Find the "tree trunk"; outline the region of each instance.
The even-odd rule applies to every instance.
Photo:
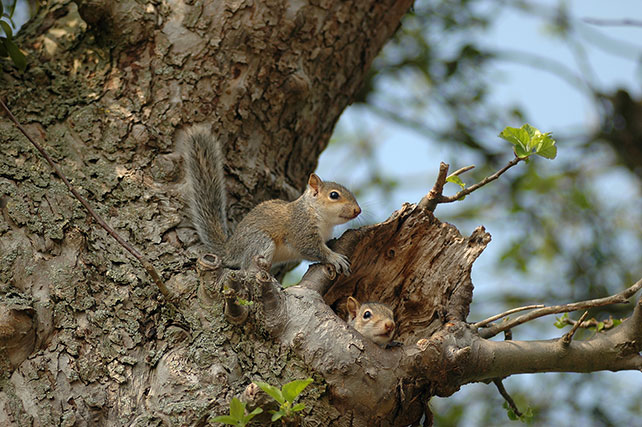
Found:
[[[21,425],[186,423],[226,412],[230,399],[254,379],[276,384],[312,375],[316,378],[305,399],[309,421],[339,419],[320,376],[312,372],[298,356],[266,335],[228,324],[216,308],[208,314],[184,308],[198,305],[195,262],[201,250],[184,214],[180,149],[175,143],[180,128],[196,123],[209,123],[225,146],[230,221],[236,221],[257,202],[271,198],[291,199],[300,193],[339,116],[358,89],[375,55],[399,24],[411,1],[370,1],[291,3],[283,1],[122,2],[79,1],[49,1],[23,28],[16,43],[28,54],[28,67],[24,75],[6,66],[0,95],[35,139],[42,143],[77,188],[106,220],[154,263],[172,293],[180,298],[176,310],[164,300],[142,267],[90,219],[41,158],[8,120],[0,121],[2,149],[0,245],[1,342],[5,353],[0,408],[0,422]]]

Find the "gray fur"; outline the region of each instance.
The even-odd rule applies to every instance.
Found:
[[[219,256],[225,257],[225,243],[228,237],[226,210],[227,202],[223,168],[224,162],[221,145],[206,127],[194,127],[186,133],[186,150],[185,163],[188,186],[188,201],[191,211],[192,222],[201,240],[205,246]]]

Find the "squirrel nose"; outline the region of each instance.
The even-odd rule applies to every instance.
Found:
[[[394,331],[395,327],[395,326],[394,322],[390,321],[391,320],[385,322],[384,327],[387,333],[388,332]]]
[[[358,206],[354,209],[353,213],[354,217],[358,216],[361,212],[361,208]]]

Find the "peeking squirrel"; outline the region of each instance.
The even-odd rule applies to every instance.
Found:
[[[361,305],[354,297],[349,296],[346,304],[349,315],[348,324],[354,328],[362,335],[380,346],[385,347],[391,343],[395,330],[394,314],[390,307],[385,304],[372,302],[367,302]]]
[[[300,197],[291,202],[276,199],[263,202],[252,209],[241,221],[231,234],[227,228],[227,203],[223,169],[224,159],[219,141],[204,127],[195,127],[186,133],[186,175],[188,187],[188,201],[191,211],[192,221],[202,242],[211,250],[222,258],[224,267],[247,269],[256,255],[261,255],[273,266],[303,259],[332,264],[338,273],[349,274],[351,264],[346,256],[333,251],[325,244],[332,236],[333,227],[355,218],[361,213],[361,209],[352,193],[340,184],[323,180],[313,173],[309,176],[306,190]]]

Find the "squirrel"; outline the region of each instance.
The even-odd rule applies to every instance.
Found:
[[[361,304],[354,297],[349,296],[346,304],[349,315],[348,324],[358,331],[362,335],[382,347],[385,347],[391,343],[395,330],[395,324],[393,310],[384,303],[368,302]]]
[[[362,212],[353,194],[342,185],[322,179],[313,172],[309,177],[306,190],[300,197],[291,202],[275,199],[260,203],[245,216],[231,233],[227,226],[227,200],[224,182],[223,159],[221,144],[207,128],[197,126],[186,132],[186,177],[188,188],[188,200],[192,221],[201,240],[209,249],[221,257],[225,267],[247,269],[256,255],[261,255],[273,266],[303,259],[331,264],[337,273],[350,274],[350,262],[346,256],[333,251],[325,244],[332,236],[333,227],[355,218]]]

